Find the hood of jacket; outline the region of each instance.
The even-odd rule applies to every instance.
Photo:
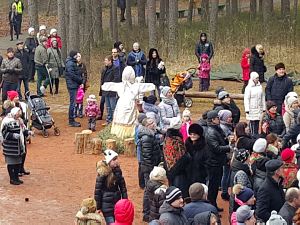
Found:
[[[134,218],[134,207],[132,203],[127,199],[121,199],[116,203],[114,211],[115,219],[117,224],[132,225]]]
[[[145,135],[149,136],[154,137],[155,134],[154,131],[144,126],[140,126],[139,129],[138,137],[140,138]]]
[[[265,172],[266,170],[265,164],[268,160],[269,162],[269,159],[265,157],[263,157],[256,160],[256,162],[257,169],[258,169]]]
[[[165,201],[164,201],[162,205],[159,210],[159,212],[160,214],[167,213],[182,214],[180,213],[184,210],[181,208],[175,208]]]
[[[161,182],[154,180],[149,180],[146,187],[147,191],[151,192],[149,193],[154,193],[155,191],[156,190],[163,185]]]
[[[204,212],[197,214],[194,218],[194,224],[197,225],[210,225],[210,221],[211,213],[210,211],[206,211],[208,212]]]
[[[96,170],[99,176],[107,176],[112,173],[114,172],[112,171],[111,167],[108,166],[105,161],[101,161],[97,163],[97,168]]]
[[[157,114],[159,113],[159,109],[158,106],[148,103],[144,102],[143,105],[143,110],[146,112],[153,112]]]
[[[250,48],[245,48],[247,49],[244,49],[242,54],[242,58],[247,58],[247,55],[250,54]]]
[[[261,85],[259,81],[258,82],[256,85],[254,82],[254,80],[259,77],[259,74],[256,72],[251,72],[250,74],[250,78],[248,84],[249,87],[260,86]]]

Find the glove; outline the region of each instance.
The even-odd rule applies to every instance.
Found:
[[[14,133],[13,134],[13,138],[16,139],[20,139],[20,134]]]

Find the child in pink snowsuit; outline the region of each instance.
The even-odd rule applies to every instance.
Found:
[[[96,130],[96,118],[99,113],[99,108],[96,102],[97,101],[95,95],[89,95],[88,99],[87,100],[88,105],[86,106],[85,111],[85,116],[88,117],[88,129],[94,131]]]
[[[209,90],[210,82],[210,72],[211,68],[208,57],[209,58],[207,54],[202,54],[201,57],[201,61],[198,67],[198,75],[200,80],[199,85],[199,91],[207,91]]]
[[[183,141],[185,142],[185,140],[189,137],[189,133],[188,132],[189,128],[192,123],[191,118],[191,114],[190,110],[186,109],[185,109],[182,114],[182,124],[180,129],[180,133],[181,133],[183,137]]]
[[[75,113],[75,117],[77,117],[77,116],[81,118],[83,117],[83,104],[84,94],[85,96],[83,85],[81,85],[78,90],[77,93],[76,100]]]

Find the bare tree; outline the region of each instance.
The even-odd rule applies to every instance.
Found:
[[[172,59],[176,58],[177,54],[177,41],[178,23],[178,1],[176,0],[169,0],[169,19],[168,23],[169,27],[169,36],[168,41],[169,39],[168,48],[168,56]]]
[[[193,13],[194,9],[194,0],[189,0],[189,3],[188,16],[187,20],[190,22],[192,22]]]
[[[69,52],[70,51],[69,46],[69,37],[68,39],[69,33],[69,8],[70,10],[69,6],[70,0],[64,0],[65,12],[65,20],[66,36],[67,48],[67,52]]]
[[[79,31],[79,1],[73,1],[72,4],[69,4],[70,9],[69,16],[69,42],[68,49],[71,50],[75,50],[79,51],[80,40]]]
[[[263,3],[263,23],[266,30],[266,32],[264,33],[266,33],[265,37],[268,38],[270,32],[269,32],[272,15],[272,0],[264,0]]]
[[[202,12],[201,15],[201,19],[207,22],[208,21],[209,9],[209,0],[202,0],[201,3],[201,8]]]
[[[137,0],[137,4],[138,16],[138,26],[141,28],[145,28],[146,26],[145,14],[146,0]]]
[[[90,64],[91,50],[90,52],[91,47],[93,31],[94,25],[92,19],[92,13],[93,9],[92,0],[85,0],[85,4],[84,27],[84,42],[83,46],[85,61],[87,69],[88,70],[90,70]]]
[[[58,12],[58,33],[60,34],[62,41],[63,45],[62,46],[61,52],[62,54],[62,58],[65,59],[67,55],[67,46],[66,29],[65,11],[65,1],[63,0],[57,0]]]
[[[93,17],[95,21],[94,26],[93,39],[95,44],[97,45],[101,44],[100,43],[103,39],[103,32],[102,15],[102,1],[100,0],[92,0],[93,4],[92,11],[93,16],[92,14],[92,18]]]
[[[286,21],[290,16],[290,0],[281,0],[281,13],[282,19],[283,17]]]
[[[237,15],[238,11],[238,0],[231,0],[231,11],[232,15]]]
[[[293,9],[294,12],[293,15],[294,13],[293,17],[295,18],[292,18],[296,21],[298,13],[298,0],[294,0],[294,4]]]
[[[257,7],[257,0],[250,0],[250,14],[253,19],[256,15],[256,13],[257,9],[256,11]]]
[[[48,0],[47,8],[46,12],[46,16],[49,16],[51,8],[52,2],[52,0]]]
[[[149,39],[149,49],[152,48],[156,47],[157,43],[157,35],[156,30],[157,32],[156,21],[156,0],[148,0],[148,21]]]
[[[117,10],[117,1],[113,0],[112,2],[112,6],[111,11],[112,9],[112,13],[113,27],[112,25],[113,30],[112,31],[113,35],[113,39],[114,41],[118,41],[118,25]]]
[[[231,15],[231,0],[226,0],[225,5],[226,10],[226,14],[227,16]]]
[[[259,13],[261,14],[263,11],[263,1],[261,0],[259,0]]]
[[[35,28],[36,31],[40,30],[39,29],[38,12],[38,1],[36,0],[28,0],[28,6],[29,20],[30,26]]]
[[[132,29],[132,20],[131,5],[131,0],[126,0],[126,23],[129,31],[130,30]]]
[[[217,27],[218,11],[219,0],[210,0],[210,6],[209,19],[210,17],[209,24],[209,29],[210,39],[213,41],[211,42],[216,42]]]

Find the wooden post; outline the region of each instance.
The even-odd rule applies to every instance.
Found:
[[[135,156],[136,154],[136,148],[134,140],[134,138],[128,138],[124,140],[124,149],[125,147],[124,154],[127,156]]]
[[[116,151],[117,150],[116,141],[117,140],[111,139],[107,139],[106,142],[106,148],[109,149]]]
[[[78,154],[82,154],[84,151],[84,135],[81,133],[75,133],[75,147],[76,145],[75,153]]]
[[[80,133],[82,133],[84,137],[84,151],[86,151],[90,148],[91,138],[92,131],[90,130],[84,130]]]
[[[101,139],[97,138],[93,138],[91,141],[91,145],[92,153],[93,154],[99,155],[101,153],[102,149],[102,143]]]

